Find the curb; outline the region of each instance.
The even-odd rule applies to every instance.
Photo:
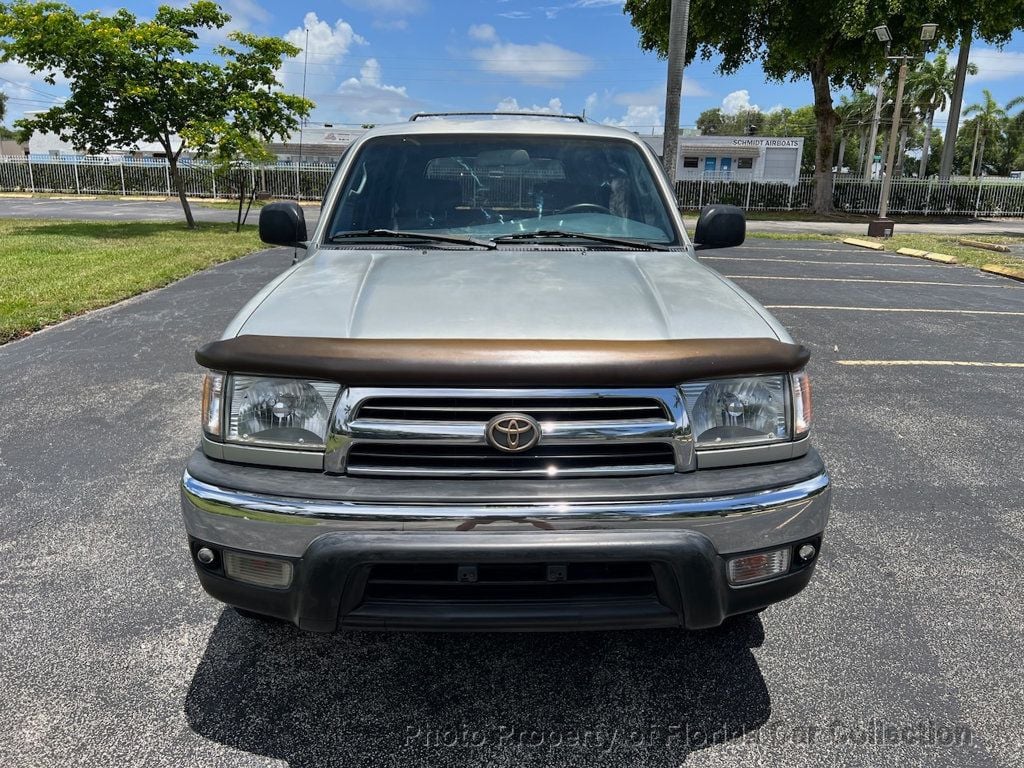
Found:
[[[841,242],[852,245],[866,248],[877,251],[884,251],[884,245],[882,244],[855,238],[844,238]]]
[[[1024,281],[1024,269],[1017,269],[994,264],[986,264],[980,267],[980,271],[1000,275],[1015,280]]]
[[[1010,247],[1000,244],[992,243],[963,238],[958,239],[959,244],[971,247],[1004,253],[1010,253]]]
[[[910,248],[901,248],[896,250],[896,254],[926,259],[946,264],[957,264],[957,260],[954,256],[935,252],[931,252]]]

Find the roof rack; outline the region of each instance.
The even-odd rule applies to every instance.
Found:
[[[488,116],[529,117],[542,117],[575,120],[584,124],[585,120],[583,116],[571,114],[558,114],[534,112],[521,112],[499,111],[488,112],[466,111],[458,112],[438,112],[434,113],[420,112],[413,114],[409,119],[410,123],[420,118],[447,117]]]

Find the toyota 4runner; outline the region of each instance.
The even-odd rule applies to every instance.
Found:
[[[202,438],[183,475],[181,500],[193,563],[207,593],[237,608],[321,632],[345,628],[501,630],[716,626],[731,615],[754,611],[799,592],[811,579],[829,512],[829,478],[810,441],[811,387],[805,368],[809,355],[754,298],[698,262],[657,156],[631,132],[564,119],[418,118],[367,132],[348,148],[324,196],[321,216],[310,235],[298,204],[269,204],[260,212],[260,237],[267,243],[297,248],[300,258],[245,305],[220,339],[203,346]],[[742,212],[726,205],[704,209],[695,229],[696,249],[739,245],[746,232]]]

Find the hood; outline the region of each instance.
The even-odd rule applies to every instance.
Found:
[[[651,340],[662,339],[788,337],[748,295],[682,252],[608,251],[565,249],[444,250],[440,249],[321,250],[266,287],[237,318],[227,334],[352,338],[437,338]]]

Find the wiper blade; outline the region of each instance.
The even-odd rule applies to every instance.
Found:
[[[671,250],[668,246],[647,241],[569,231],[553,230],[541,230],[530,232],[519,232],[496,236],[492,240],[497,243],[506,241],[523,240],[538,238],[556,238],[583,239],[595,242],[626,247],[662,251]]]
[[[494,242],[466,236],[437,234],[417,231],[406,231],[377,228],[373,229],[343,232],[331,236],[328,241],[332,243],[344,239],[367,238],[389,238],[412,239],[425,241],[472,245],[493,250],[496,246]]]

